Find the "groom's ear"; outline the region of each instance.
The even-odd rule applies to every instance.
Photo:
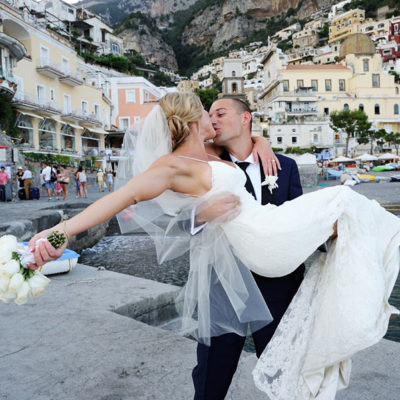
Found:
[[[244,113],[243,111],[242,118],[242,122],[243,126],[246,126],[250,125],[252,118],[251,113],[246,111]]]

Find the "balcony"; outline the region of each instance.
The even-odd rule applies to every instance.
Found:
[[[37,67],[36,68],[37,72],[38,72],[50,78],[54,79],[62,77],[64,77],[64,73],[61,65],[48,60],[49,59],[41,59]]]
[[[83,123],[91,124],[93,125],[100,126],[103,124],[102,123],[95,114],[91,114],[77,110],[70,110],[72,111],[62,113],[62,116],[64,119],[71,120]]]
[[[317,107],[294,107],[290,108],[288,107],[286,108],[286,112],[288,115],[292,115],[294,116],[299,115],[297,116],[306,115],[317,115],[318,112]]]
[[[65,71],[64,76],[59,78],[60,82],[62,82],[72,87],[79,86],[77,85],[82,85],[84,81],[83,80],[82,75],[76,72]]]
[[[44,99],[40,98],[36,95],[34,95],[24,92],[17,91],[16,95],[14,97],[13,101],[16,106],[26,109],[31,110],[36,110],[46,112],[52,114],[60,114],[61,110],[57,102],[53,101],[48,101]]]
[[[4,73],[1,67],[0,68],[0,97],[6,98],[7,100],[11,100],[14,96],[16,92],[17,88],[17,86],[10,71],[5,71]]]

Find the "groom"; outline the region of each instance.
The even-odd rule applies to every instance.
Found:
[[[245,173],[247,178],[246,189],[262,204],[272,203],[279,206],[286,201],[300,196],[302,192],[297,165],[292,159],[281,155],[277,155],[282,168],[278,173],[277,188],[271,194],[268,186],[260,186],[265,178],[261,163],[255,163],[252,155],[253,143],[251,139],[251,129],[252,117],[247,104],[239,100],[231,98],[216,100],[212,105],[209,113],[216,133],[214,140],[215,144],[224,148],[221,158],[236,163]],[[192,373],[195,390],[195,400],[220,400],[224,399],[236,369],[246,338],[233,333],[211,338],[211,347],[199,343],[197,350],[198,363]],[[282,317],[302,282],[304,271],[304,264],[289,275],[278,278],[266,278],[253,273],[256,282],[274,319],[271,323],[253,334],[257,357],[259,357],[272,337]],[[207,215],[201,215],[202,222],[208,220]],[[216,208],[228,210],[228,204]],[[210,219],[216,218],[213,213]]]

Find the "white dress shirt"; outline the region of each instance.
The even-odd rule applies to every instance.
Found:
[[[28,179],[32,179],[32,175],[31,171],[27,169],[28,170],[25,170],[23,175],[22,178],[23,180]]]

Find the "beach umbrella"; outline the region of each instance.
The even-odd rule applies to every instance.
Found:
[[[354,162],[354,159],[348,158],[349,157],[340,156],[330,161],[340,163],[342,162],[344,163],[347,162]]]
[[[374,161],[378,160],[378,157],[365,153],[365,154],[360,155],[362,156],[357,157],[358,160],[363,161]]]
[[[394,154],[389,153],[385,153],[381,155],[377,158],[380,160],[386,160],[399,159],[400,157]]]

